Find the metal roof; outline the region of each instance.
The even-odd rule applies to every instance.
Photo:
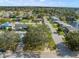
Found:
[[[12,23],[6,22],[7,23],[1,24],[1,26],[10,27],[12,26]]]

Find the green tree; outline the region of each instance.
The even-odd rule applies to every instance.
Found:
[[[11,31],[10,32],[6,31],[8,32],[0,33],[0,48],[2,48],[8,50],[13,50],[14,51],[15,50],[19,40],[20,39],[18,34],[15,33]]]
[[[37,27],[31,26],[33,27],[29,27],[28,31],[25,36],[23,41],[25,45],[24,50],[43,50],[44,48],[49,46],[50,48],[54,48],[55,46],[55,44],[53,40],[52,41],[52,37],[50,33],[48,28],[44,25],[38,25]],[[50,43],[50,41],[51,41],[51,42]]]
[[[65,36],[66,43],[71,50],[79,50],[79,32],[70,32],[66,35]]]

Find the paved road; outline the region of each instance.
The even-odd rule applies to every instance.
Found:
[[[52,34],[52,37],[55,42],[57,46],[57,55],[63,57],[71,57],[72,53],[72,51],[71,51],[67,48],[63,42],[62,37],[63,36],[58,35],[57,32],[52,26],[49,22],[49,20],[48,22],[46,18],[44,18],[45,22],[45,24],[49,27]]]

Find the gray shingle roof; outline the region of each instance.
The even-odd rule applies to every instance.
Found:
[[[23,30],[28,28],[29,27],[25,24],[15,24],[15,30]]]

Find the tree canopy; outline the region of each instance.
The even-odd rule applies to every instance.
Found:
[[[65,34],[65,39],[68,46],[71,50],[79,50],[79,32],[69,32],[66,36]]]
[[[13,50],[14,51],[15,50],[17,45],[20,38],[19,39],[19,35],[14,32],[11,31],[9,32],[0,33],[0,48],[2,48],[6,50]]]
[[[47,30],[46,26],[38,26],[36,27],[30,27],[24,38],[24,43],[25,45],[24,50],[40,50],[45,48],[47,44],[48,46],[49,42],[49,41],[53,42],[53,46],[52,44],[53,48],[55,46],[53,41],[49,39],[53,39],[49,37],[51,37],[52,36],[47,33],[49,32],[48,29]],[[51,43],[50,42],[50,44],[51,44]]]

